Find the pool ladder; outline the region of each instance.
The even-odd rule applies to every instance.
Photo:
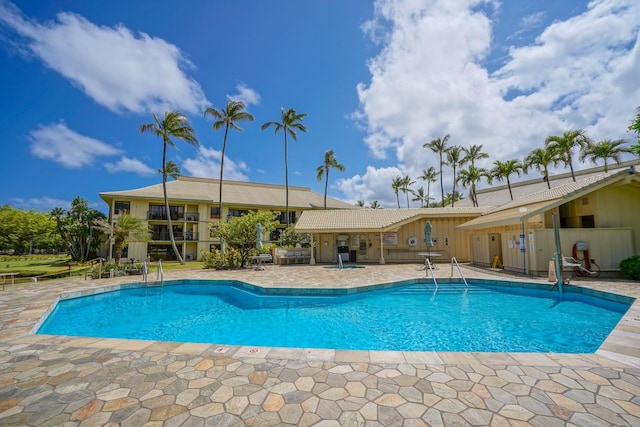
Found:
[[[160,260],[159,259],[158,264],[156,283],[160,281],[160,285],[163,286],[163,272],[162,261]],[[143,264],[143,274],[144,282],[145,286],[148,286],[148,266],[146,260]]]
[[[455,257],[452,257],[451,260],[451,272],[450,277],[453,278],[453,271],[454,263],[465,285],[466,289],[470,288],[469,287],[467,282],[457,261]]]
[[[438,284],[434,274],[433,267],[428,257],[425,257],[425,271],[427,272],[431,272],[431,275],[434,282],[435,287],[434,296],[438,289]],[[428,273],[427,276],[428,278]]]

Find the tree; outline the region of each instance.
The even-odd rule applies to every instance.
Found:
[[[513,201],[513,196],[510,181],[510,175],[516,173],[519,177],[523,169],[523,165],[519,160],[515,159],[504,161],[495,160],[494,165],[490,172],[489,172],[492,178],[496,178],[499,181],[506,179],[511,199]]]
[[[447,146],[447,142],[451,136],[447,134],[443,138],[439,138],[435,139],[428,143],[423,144],[423,148],[426,147],[430,148],[432,151],[439,154],[439,161],[440,169],[439,173],[440,177],[440,181],[442,200],[442,206],[444,207],[445,203],[444,202],[445,195],[444,191],[442,169],[443,169],[444,161],[443,157],[446,153],[448,149]]]
[[[226,222],[217,222],[209,224],[209,228],[212,236],[219,238],[224,241],[231,247],[239,251],[241,258],[241,268],[246,265],[251,250],[255,247],[258,224],[262,225],[263,233],[269,233],[274,230],[279,222],[277,219],[279,212],[273,212],[263,211],[259,212],[251,211],[239,217],[233,217]]]
[[[391,186],[395,193],[398,208],[400,208],[399,197],[399,193],[400,189],[402,186],[402,179],[404,179],[400,176],[395,176],[397,177],[393,178]]]
[[[327,194],[329,174],[330,169],[332,168],[342,172],[345,170],[345,166],[337,161],[334,154],[334,150],[329,150],[325,152],[323,164],[317,167],[317,180],[322,181],[323,176],[325,177],[324,196],[324,208],[326,211],[327,205],[326,201],[327,199]]]
[[[55,208],[49,213],[56,223],[56,230],[60,236],[68,253],[74,261],[80,262],[84,262],[96,256],[102,234],[96,225],[98,221],[106,219],[105,215],[98,211],[89,207],[88,201],[80,197],[76,197],[71,203],[71,207],[68,212],[61,208]]]
[[[638,139],[637,144],[632,147],[635,153],[639,158],[640,156],[640,108],[639,106],[636,110],[636,116],[627,129],[637,134]],[[636,147],[638,147],[637,151]]]
[[[281,110],[281,122],[266,122],[260,127],[263,131],[270,127],[274,127],[274,134],[281,130],[283,131],[284,139],[284,152],[285,174],[285,222],[288,226],[290,222],[289,211],[288,167],[287,140],[287,134],[295,141],[297,141],[297,131],[307,133],[307,128],[302,124],[302,120],[308,115],[305,113],[298,114],[293,107],[285,111],[283,107]]]
[[[409,208],[409,194],[411,191],[408,187],[416,182],[412,181],[410,177],[408,175],[404,175],[406,176],[402,177],[400,186],[400,190],[405,194],[407,203],[407,208]]]
[[[150,240],[150,233],[149,226],[142,219],[128,215],[121,215],[116,222],[112,224],[107,219],[101,219],[96,222],[96,228],[108,236],[109,244],[113,244],[113,253],[116,265],[119,263],[124,248],[131,242],[146,242]]]
[[[0,206],[0,251],[12,251],[14,255],[31,254],[36,250],[52,251],[58,249],[61,243],[60,237],[56,232],[56,222],[46,213],[33,210],[27,211],[12,208],[10,205]]]
[[[185,264],[181,254],[177,247],[175,240],[170,212],[166,185],[168,172],[166,156],[167,146],[177,148],[172,138],[180,139],[192,146],[200,146],[195,133],[188,120],[183,114],[177,111],[166,112],[162,121],[154,112],[153,115],[154,122],[150,123],[142,124],[139,129],[140,134],[151,133],[162,138],[163,143],[162,160],[162,181],[164,201],[168,224],[168,229],[172,247],[175,254],[180,264]]]
[[[584,131],[580,130],[570,130],[564,132],[562,136],[550,136],[546,138],[545,143],[546,147],[550,149],[554,156],[564,163],[565,165],[570,167],[572,178],[575,183],[576,180],[572,162],[572,150],[576,147],[583,147],[588,144],[590,140]]]
[[[245,111],[245,103],[238,101],[231,100],[226,103],[225,109],[220,110],[210,107],[205,110],[204,115],[214,117],[213,130],[217,131],[224,126],[225,131],[224,133],[222,149],[220,161],[219,196],[219,208],[220,216],[222,219],[222,207],[223,203],[222,196],[224,161],[229,128],[240,131],[244,130],[236,123],[242,121],[254,121],[254,116]]]
[[[425,201],[428,207],[429,203],[429,199],[427,195],[425,192],[423,187],[420,187],[416,190],[411,192],[413,193],[415,197],[411,199],[413,200],[411,201],[419,201],[421,206],[419,207],[424,208]]]
[[[365,207],[365,201],[363,200],[357,200],[357,203],[356,201],[355,206],[360,207]]]
[[[472,203],[474,207],[478,207],[479,205],[476,192],[476,184],[480,182],[483,177],[486,178],[489,183],[491,183],[491,178],[489,173],[486,169],[482,168],[478,168],[471,164],[467,169],[464,169],[459,172],[458,180],[464,188],[470,188],[470,196]]]
[[[430,195],[430,184],[436,182],[436,177],[441,173],[436,172],[435,168],[432,166],[427,169],[423,170],[423,174],[418,178],[427,182],[427,192],[426,196],[427,206],[428,208],[431,200]]]
[[[447,164],[452,167],[453,171],[453,194],[457,194],[456,184],[457,178],[456,173],[457,167],[462,165],[466,162],[462,155],[463,151],[462,147],[456,145],[451,147],[447,151]],[[455,200],[452,199],[452,207],[454,207]]]
[[[582,147],[580,158],[581,162],[588,158],[595,166],[600,158],[604,161],[604,169],[605,173],[608,172],[608,159],[614,160],[617,164],[621,164],[621,157],[623,153],[629,153],[631,152],[630,148],[624,146],[627,142],[623,139],[613,140],[605,139],[597,143],[589,143]]]
[[[181,171],[178,165],[172,160],[171,160],[167,162],[164,173],[166,173],[166,178],[170,177],[174,179],[176,181],[181,174]],[[158,168],[157,172],[161,175],[163,175],[163,170]]]
[[[463,159],[463,163],[469,163],[473,166],[475,166],[475,161],[485,158],[489,158],[489,154],[482,152],[483,144],[479,145],[471,145],[467,148],[462,148],[466,156]]]
[[[458,192],[457,191],[454,193],[447,193],[445,198],[444,201],[445,205],[452,204],[456,201],[462,200],[463,199],[462,195]]]
[[[380,209],[382,208],[377,200],[375,200],[370,203],[370,208],[373,209]]]
[[[550,165],[557,166],[559,160],[548,146],[544,148],[538,148],[534,149],[525,157],[523,166],[525,171],[530,167],[534,167],[543,174],[543,179],[547,184],[548,188],[551,189],[548,169]]]

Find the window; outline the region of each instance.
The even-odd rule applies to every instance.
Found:
[[[228,217],[239,217],[248,214],[249,212],[248,210],[230,209],[229,209],[228,213]]]
[[[115,201],[114,206],[114,214],[117,215],[128,215],[130,212],[130,202],[126,201]]]
[[[210,210],[210,218],[213,219],[220,219],[220,208],[218,207],[211,207]]]
[[[294,211],[290,211],[289,214],[289,224],[295,224],[296,220],[296,212]],[[283,211],[278,217],[280,224],[287,224],[286,217],[286,215]]]
[[[594,215],[587,215],[581,217],[581,227],[584,228],[595,228],[595,222]]]

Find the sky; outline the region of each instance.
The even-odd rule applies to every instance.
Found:
[[[288,144],[289,184],[324,193],[324,183],[316,180],[316,170],[329,149],[345,167],[344,172],[330,170],[328,196],[352,203],[377,201],[383,207],[397,206],[391,182],[396,175],[410,175],[414,189],[427,184],[418,178],[427,167],[439,168],[438,156],[422,144],[450,134],[449,145],[481,145],[490,157],[477,165],[489,168],[494,160],[522,159],[531,149],[543,147],[545,138],[572,129],[584,129],[592,139],[633,139],[627,128],[640,104],[640,3],[636,0],[517,0],[333,0],[311,1],[279,0],[243,2],[192,0],[182,2],[133,0],[109,2],[70,0],[46,2],[0,0],[0,76],[4,87],[0,99],[3,181],[0,187],[0,205],[47,211],[55,207],[67,208],[78,195],[106,214],[108,207],[97,195],[101,192],[128,190],[161,183],[162,141],[156,135],[139,133],[140,124],[153,122],[153,116],[177,109],[189,118],[200,144],[197,148],[178,140],[168,154],[186,176],[218,178],[224,131],[213,131],[213,120],[203,114],[208,106],[221,110],[229,100],[243,101],[256,121],[239,123],[243,130],[229,132],[224,165],[224,179],[285,185],[283,134],[260,130],[263,123],[280,120],[281,107],[307,114],[302,123],[309,129]],[[444,168],[445,192],[451,192],[451,172]],[[431,197],[440,200],[439,185],[431,185]],[[586,163],[574,165],[579,169],[592,166]]]

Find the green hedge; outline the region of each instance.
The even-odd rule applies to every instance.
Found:
[[[619,265],[620,270],[622,274],[625,279],[634,280],[640,280],[640,255],[635,255],[621,261]]]

